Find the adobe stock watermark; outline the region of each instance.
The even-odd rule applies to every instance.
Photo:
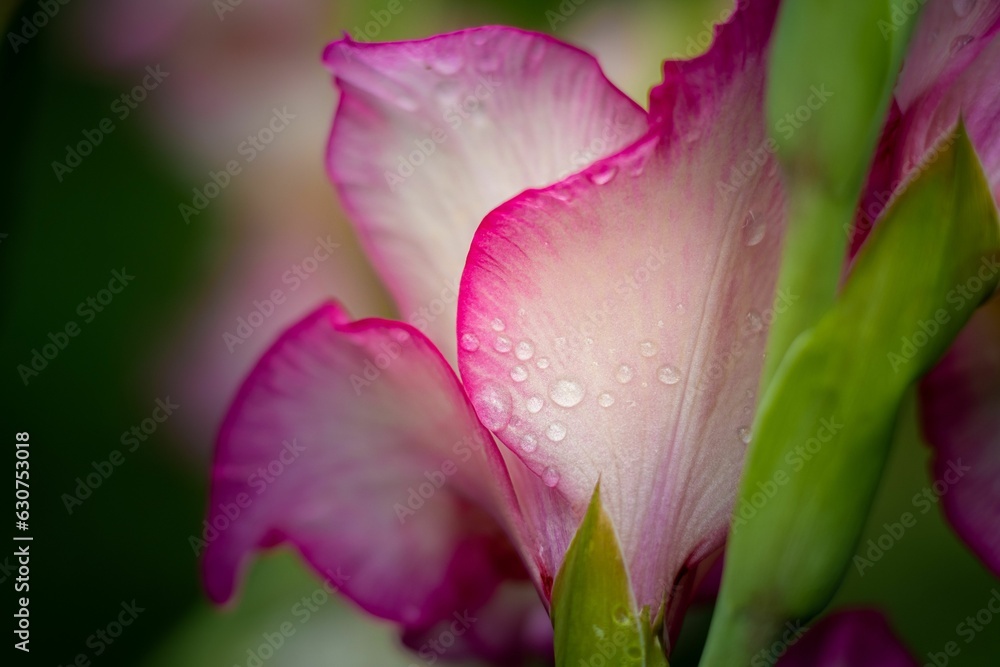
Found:
[[[882,18],[876,24],[884,40],[888,41],[891,36],[906,25],[908,21],[918,13],[927,0],[904,0],[899,3],[891,3],[890,21],[886,21]]]
[[[236,326],[232,332],[228,331],[223,332],[222,339],[231,355],[238,346],[245,342],[277,311],[278,307],[285,303],[289,294],[297,291],[318,269],[320,264],[328,260],[336,249],[340,248],[342,244],[332,241],[331,234],[324,237],[317,237],[315,245],[310,253],[282,273],[281,282],[288,287],[287,291],[281,288],[274,288],[266,298],[252,300],[252,308],[246,316],[236,317]]]
[[[821,420],[813,436],[795,446],[794,450],[787,452],[784,458],[785,467],[777,468],[769,479],[762,482],[758,481],[755,489],[748,498],[741,493],[740,503],[734,510],[731,520],[731,529],[734,534],[749,523],[766,504],[777,495],[781,488],[789,483],[792,474],[801,472],[812,459],[844,428],[844,424],[838,422],[834,415]],[[791,469],[789,473],[786,467]]]
[[[800,621],[790,622],[785,623],[785,629],[780,638],[774,641],[770,646],[766,647],[753,656],[751,660],[751,667],[769,667],[777,664],[779,660],[787,651],[790,647],[797,643],[806,632],[808,628],[802,625]]]
[[[15,54],[32,39],[38,35],[40,30],[47,26],[50,20],[54,19],[60,11],[71,0],[40,0],[37,4],[38,10],[29,16],[24,16],[20,26],[7,33],[8,41]]]
[[[299,628],[306,623],[328,603],[343,587],[350,578],[338,567],[335,573],[326,568],[323,572],[324,578],[322,585],[304,596],[291,607],[289,614],[298,624],[290,620],[286,620],[277,625],[274,630],[261,633],[259,643],[247,649],[245,659],[232,667],[262,667],[295,635]]]
[[[192,217],[200,215],[216,197],[231,184],[233,178],[241,173],[244,167],[254,161],[289,125],[297,116],[288,112],[286,106],[279,109],[274,107],[270,118],[265,125],[254,134],[249,135],[236,147],[236,153],[243,159],[230,159],[222,170],[208,172],[208,179],[202,186],[193,188],[190,203],[180,203],[177,208],[186,225],[190,223]]]
[[[393,506],[393,510],[400,524],[405,524],[408,519],[416,514],[459,470],[460,466],[469,462],[477,451],[483,456],[486,443],[474,436],[466,436],[452,444],[452,454],[458,459],[446,458],[437,469],[429,470],[424,473],[425,481],[412,485],[407,489],[405,497],[402,501],[397,501]]]
[[[92,660],[105,654],[115,642],[123,635],[124,631],[134,623],[146,609],[137,605],[137,601],[134,599],[129,602],[120,603],[121,610],[116,614],[115,618],[102,627],[98,628],[86,638],[85,645],[91,652],[79,652],[65,667],[91,667]],[[57,667],[63,667],[62,663]]]
[[[778,135],[788,140],[812,118],[814,113],[820,110],[834,94],[825,84],[811,86],[810,93],[800,105],[777,120],[771,133],[754,148],[745,150],[746,157],[731,168],[728,180],[720,180],[715,184],[720,194],[731,195],[747,184],[750,180],[774,155],[779,148],[774,136]]]
[[[254,492],[254,496],[244,492],[238,493],[232,502],[221,502],[202,523],[201,536],[189,535],[188,542],[195,556],[199,556],[209,544],[230,528],[253,503],[255,499],[262,495],[285,471],[287,467],[295,463],[306,449],[304,445],[299,445],[297,439],[283,440],[280,453],[265,465],[259,467],[247,477],[246,483]]]
[[[592,138],[585,146],[581,146],[569,156],[567,166],[557,175],[556,182],[563,180],[568,176],[584,169],[600,158],[611,153],[611,149],[618,141],[635,127],[635,122],[632,116],[620,112],[615,114],[613,118],[605,122],[599,135]]]
[[[698,377],[695,386],[697,392],[704,392],[716,388],[715,383],[720,380],[735,367],[737,361],[752,349],[751,341],[756,340],[769,329],[777,317],[787,312],[802,297],[788,290],[779,289],[775,294],[772,306],[759,313],[750,311],[740,324],[740,332],[727,349],[714,355],[702,373]]]
[[[955,634],[963,640],[965,645],[971,644],[976,638],[989,627],[1000,614],[1000,589],[995,588],[990,591],[990,596],[982,608],[968,616],[956,625]],[[962,646],[956,641],[949,641],[943,646],[941,651],[927,652],[928,661],[922,667],[945,667],[951,663],[953,658],[957,657],[961,654]]]
[[[400,358],[404,350],[404,346],[412,340],[410,334],[402,330],[397,330],[392,333],[393,340],[382,342],[371,356],[366,356],[359,373],[352,373],[349,378],[356,396],[360,396],[362,392],[380,379],[383,372],[391,366],[394,361]]]
[[[394,17],[402,13],[405,8],[402,0],[389,0],[384,7],[370,11],[371,20],[359,26],[355,26],[354,30],[349,31],[350,37],[357,42],[370,42],[375,40],[378,36],[392,21]],[[414,0],[406,0],[408,4]]]
[[[954,144],[958,136],[955,132],[951,135],[935,144],[932,149],[922,156],[919,160],[903,169],[905,177],[896,179],[888,190],[882,190],[874,194],[871,201],[864,208],[859,207],[860,216],[855,220],[845,222],[842,227],[850,242],[853,242],[856,236],[870,231],[881,214],[892,202],[895,195],[903,192],[908,185],[913,182],[947,150]]]
[[[917,355],[918,351],[930,343],[941,330],[941,326],[950,322],[951,315],[945,308],[938,308],[930,319],[917,321],[917,329],[911,334],[900,339],[900,346],[897,351],[887,351],[887,360],[894,373],[898,373],[901,367],[907,364]],[[977,272],[966,280],[955,285],[946,295],[946,302],[952,305],[955,312],[961,311],[972,301],[981,301],[984,287],[992,281],[1000,271],[1000,263],[993,257],[983,257]]]
[[[737,0],[734,7],[723,9],[714,21],[702,20],[702,29],[697,35],[688,37],[684,51],[671,54],[670,58],[676,60],[685,60],[690,59],[704,52],[713,41],[716,25],[727,22],[735,11],[742,10],[751,0]]]
[[[54,333],[50,331],[47,335],[48,341],[39,348],[33,348],[30,352],[30,358],[27,364],[19,364],[16,369],[24,386],[28,386],[29,382],[36,377],[69,346],[71,340],[81,334],[82,326],[76,319],[70,319]],[[83,324],[90,324],[113,300],[135,277],[127,272],[123,266],[121,270],[113,270],[107,287],[86,298],[77,305],[76,314],[83,319]]]
[[[621,298],[629,296],[631,293],[641,291],[657,272],[665,266],[669,256],[665,246],[661,245],[657,248],[650,249],[645,258],[635,269],[612,277],[609,290],[602,296],[594,299],[598,307],[585,313],[586,319],[575,325],[570,324],[568,334],[559,336],[554,339],[556,350],[563,353],[593,344],[593,336],[611,319],[614,303]],[[507,339],[503,333],[498,336],[498,342]]]
[[[165,399],[156,398],[151,415],[121,434],[120,439],[123,449],[113,449],[104,460],[90,462],[92,471],[75,479],[76,485],[71,493],[63,493],[61,499],[68,514],[72,515],[75,509],[81,506],[126,461],[126,454],[133,453],[156,432],[163,423],[180,407],[167,396]]]
[[[869,539],[865,545],[864,556],[856,554],[852,560],[860,576],[864,576],[866,571],[872,567],[903,538],[908,530],[916,526],[919,516],[927,514],[951,488],[960,482],[971,467],[963,465],[960,459],[948,462],[948,469],[932,484],[924,488],[912,497],[911,502],[914,508],[920,510],[918,514],[908,511],[902,513],[897,521],[882,524],[884,531],[876,537]]]
[[[123,93],[110,104],[110,110],[115,117],[108,116],[102,119],[92,128],[83,129],[81,139],[74,144],[65,146],[64,162],[55,160],[50,163],[57,181],[61,183],[67,175],[71,173],[83,163],[83,159],[91,155],[104,139],[116,129],[115,118],[119,122],[124,121],[171,73],[162,71],[160,65],[146,67],[146,73],[141,82],[128,91]]]
[[[565,23],[576,12],[579,7],[586,3],[587,0],[562,0],[555,10],[550,9],[545,11],[545,16],[548,22],[551,32],[555,32],[560,23]]]
[[[437,152],[438,146],[447,142],[450,137],[449,130],[439,125],[422,138],[413,140],[413,150],[397,156],[395,170],[384,169],[383,175],[391,193],[395,191]],[[476,86],[472,90],[457,94],[456,98],[443,112],[442,119],[451,129],[451,133],[459,130],[466,121],[480,113],[484,102],[489,99],[503,83],[491,73],[479,75]]]
[[[455,611],[449,620],[438,624],[445,626],[436,635],[417,648],[417,654],[426,665],[434,665],[454,647],[460,637],[465,635],[479,619],[471,615],[470,611],[466,610],[461,612]],[[409,667],[421,667],[415,663],[410,663]]]

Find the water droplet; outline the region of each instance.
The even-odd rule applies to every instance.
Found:
[[[754,310],[750,310],[746,316],[747,326],[752,333],[758,333],[762,331],[764,327],[764,323],[760,314]]]
[[[630,382],[634,376],[634,371],[630,366],[623,364],[618,369],[616,372],[616,379],[623,384]]]
[[[521,365],[517,365],[512,368],[510,372],[510,376],[513,381],[518,382],[522,382],[526,380],[528,376],[528,372],[526,368]]]
[[[528,398],[526,402],[526,406],[529,412],[534,414],[539,412],[542,408],[544,404],[543,399],[538,396],[533,396]]]
[[[659,381],[667,385],[672,385],[677,384],[681,378],[680,372],[675,366],[667,365],[658,369],[657,374]]]
[[[643,341],[640,345],[640,352],[642,356],[647,358],[655,356],[657,352],[657,347],[655,343],[651,341]]]
[[[550,389],[549,396],[556,404],[566,408],[570,408],[575,406],[581,402],[584,396],[584,390],[582,386],[575,382],[567,380],[559,380],[554,383]]]
[[[501,334],[497,336],[496,340],[494,342],[494,349],[499,352],[504,353],[508,353],[512,348],[512,343],[509,337]]]
[[[482,29],[472,31],[472,41],[475,46],[482,46],[486,44],[488,40],[489,34],[486,30]]]
[[[642,650],[638,646],[629,646],[626,652],[630,659],[638,661],[643,658],[643,654]]]
[[[440,74],[448,76],[455,74],[464,67],[464,57],[459,53],[448,53],[446,54],[439,54],[436,59],[431,62],[432,68]]]
[[[959,18],[963,18],[969,15],[972,11],[976,4],[976,0],[954,0],[953,5],[954,11]]]
[[[744,426],[738,429],[738,434],[741,441],[745,444],[749,444],[752,439],[752,433],[749,427]]]
[[[666,324],[664,320],[660,319],[662,320],[658,320],[657,324],[658,328],[665,328]]]
[[[549,467],[544,470],[542,477],[543,482],[547,487],[553,488],[557,486],[560,480],[560,474],[553,467]]]
[[[500,385],[492,384],[487,384],[475,395],[473,403],[478,415],[485,426],[492,431],[497,431],[507,426],[510,421],[512,408],[512,399],[510,393]]]
[[[950,51],[952,56],[956,55],[970,43],[974,40],[974,36],[967,34],[956,36],[951,44]]]
[[[397,106],[405,111],[412,112],[419,110],[419,103],[412,98],[403,94],[398,94],[392,97],[392,100]]]
[[[600,164],[595,167],[593,171],[588,175],[591,182],[597,185],[603,185],[609,183],[617,174],[618,170],[616,166],[607,164]]]
[[[524,340],[518,343],[515,349],[515,354],[518,359],[524,361],[528,360],[534,355],[534,348],[532,342]]]
[[[501,318],[495,318],[491,323],[491,327],[494,331],[499,332],[505,330],[505,324]]]
[[[684,307],[683,303],[677,303],[675,309],[678,314],[684,314],[686,310],[685,305]]]
[[[461,336],[460,343],[463,350],[470,352],[478,350],[480,345],[478,337],[472,333],[466,333]]]
[[[598,397],[598,402],[600,406],[606,408],[610,407],[614,404],[615,400],[613,395],[607,392],[603,392]]]
[[[613,612],[613,619],[615,623],[621,626],[628,626],[632,621],[631,616],[628,611],[628,610],[621,606],[617,606]]]
[[[549,360],[545,357],[541,357],[536,360],[536,365],[538,368],[543,370],[548,368],[550,364]]]
[[[572,202],[572,194],[568,188],[558,186],[549,190],[550,195],[556,199],[563,202]]]
[[[522,450],[526,453],[533,453],[537,448],[537,440],[535,436],[531,434],[526,434],[521,438],[520,445]]]
[[[546,437],[553,442],[560,442],[566,437],[567,431],[566,426],[559,422],[553,422],[548,427],[546,431]]]
[[[765,236],[766,228],[762,221],[758,221],[753,212],[749,211],[742,226],[745,242],[747,246],[754,246],[760,243]]]

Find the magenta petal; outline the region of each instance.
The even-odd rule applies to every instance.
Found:
[[[777,663],[778,667],[918,667],[918,664],[895,634],[881,613],[866,609],[839,612],[825,618],[803,635],[797,626],[791,623],[779,644],[766,654],[760,654],[760,664],[773,664],[772,659],[788,646],[788,651]]]
[[[651,104],[659,127],[637,143],[546,190],[526,192],[489,213],[476,234],[463,277],[458,323],[461,373],[480,418],[533,473],[535,487],[550,488],[568,502],[568,512],[538,508],[519,491],[527,522],[543,527],[542,571],[557,572],[566,547],[560,537],[573,533],[600,477],[604,504],[616,528],[639,604],[658,610],[678,579],[723,544],[741,470],[774,295],[784,215],[776,164],[768,151],[763,107],[766,47],[776,2],[756,2],[725,25],[708,55],[690,63],[668,64],[668,79]],[[761,163],[740,169],[759,148]],[[788,294],[780,308],[787,308],[796,297]]]
[[[411,626],[425,627],[460,609],[477,609],[505,577],[523,570],[500,526],[517,522],[510,482],[492,438],[478,422],[451,368],[423,335],[407,325],[381,320],[350,321],[338,306],[327,303],[276,341],[247,379],[224,422],[215,457],[208,521],[218,532],[208,534],[203,566],[208,593],[216,602],[228,600],[253,551],[289,541],[319,572],[370,613]]]
[[[1000,575],[1000,299],[993,298],[973,316],[940,364],[922,381],[920,394],[923,406],[923,419],[926,437],[935,450],[932,470],[943,510],[960,536],[995,574]]]
[[[637,139],[647,128],[645,112],[606,79],[594,57],[546,36],[503,27],[485,27],[410,42],[362,43],[346,40],[330,44],[324,57],[342,92],[329,144],[328,168],[375,264],[399,304],[403,318],[426,333],[451,361],[455,355],[454,329],[458,282],[474,231],[487,212],[525,189],[550,184]]]

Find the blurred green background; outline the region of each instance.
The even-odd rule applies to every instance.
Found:
[[[282,38],[270,39],[268,21],[250,20],[250,0],[223,10],[210,2],[137,2],[135,12],[148,14],[156,50],[141,49],[144,32],[112,20],[127,4],[113,0],[83,0],[63,6],[24,44],[10,40],[41,9],[34,0],[0,10],[7,23],[1,55],[4,172],[0,256],[2,287],[2,418],[6,439],[19,430],[32,434],[31,658],[16,653],[14,664],[71,665],[80,654],[101,665],[247,665],[248,653],[289,616],[295,603],[320,585],[291,555],[272,556],[257,564],[236,610],[212,610],[200,592],[197,562],[187,539],[201,530],[211,436],[235,380],[255,353],[242,354],[220,382],[197,360],[230,357],[216,323],[248,311],[253,289],[240,290],[248,274],[234,258],[282,233],[296,240],[287,256],[300,258],[326,223],[345,246],[345,255],[299,309],[326,293],[344,298],[358,314],[391,314],[324,182],[322,156],[333,97],[318,57],[325,42],[365,25],[386,2],[284,2],[291,19],[274,19]],[[501,23],[550,32],[597,52],[616,83],[643,104],[663,58],[703,48],[707,25],[725,15],[727,2],[697,0],[546,2],[413,0],[376,38],[414,38],[471,25]],[[958,542],[935,507],[865,574],[852,570],[836,605],[877,604],[919,657],[959,640],[963,651],[950,665],[986,666],[1000,654],[1000,619],[967,646],[956,634],[956,625],[983,607],[998,583]],[[218,153],[211,146],[232,107],[265,115],[286,100],[261,81],[284,74],[258,67],[262,41],[272,50],[291,43],[303,59],[282,64],[307,70],[325,106],[311,111],[318,121],[296,135],[293,147],[263,153],[248,186],[234,186],[188,225],[177,211],[239,141],[224,139]],[[330,600],[264,665],[407,665],[421,662],[397,650],[392,628],[362,618],[340,601]],[[913,511],[912,496],[929,484],[927,456],[910,407],[903,415],[893,457],[866,537],[876,538],[905,511]],[[109,113],[109,104],[141,80],[148,55],[179,67],[107,136],[60,183],[51,164]],[[270,210],[246,192],[264,185],[297,191],[277,174],[296,163],[317,194],[309,225],[290,224],[288,202],[278,197]],[[17,369],[72,319],[82,330],[26,386]],[[151,416],[157,400],[169,397],[181,407],[133,452],[122,446],[122,434]],[[88,323],[77,309],[123,267],[136,278]],[[118,448],[125,460],[69,513],[65,498]],[[709,611],[692,612],[673,666],[694,665]],[[132,601],[143,610],[113,643],[94,638]],[[0,585],[13,589],[10,548],[0,552]],[[212,308],[227,297],[237,302],[218,314]],[[223,83],[245,76],[245,87],[231,90]],[[356,649],[375,645],[379,652],[362,658]],[[215,332],[206,339],[191,333],[204,329]],[[258,349],[271,334],[258,333]],[[281,321],[295,319],[291,307]]]

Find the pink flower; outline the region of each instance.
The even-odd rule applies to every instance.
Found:
[[[664,610],[672,630],[698,581],[724,543],[747,442],[768,325],[776,311],[794,306],[796,294],[774,294],[784,222],[783,192],[763,112],[767,48],[778,2],[748,2],[720,29],[708,54],[688,61],[668,61],[646,113],[612,86],[589,55],[547,37],[504,28],[473,29],[414,42],[381,44],[333,43],[324,55],[342,92],[329,147],[328,168],[374,262],[409,323],[372,319],[355,321],[334,302],[323,306],[278,339],[245,382],[221,431],[213,476],[209,523],[228,512],[238,515],[207,544],[203,563],[210,597],[227,601],[253,550],[289,542],[321,573],[341,573],[341,591],[371,613],[403,624],[412,646],[464,612],[491,620],[469,631],[462,648],[495,655],[511,644],[545,645],[547,620],[509,583],[528,578],[548,605],[551,586],[598,481],[626,563],[636,604]],[[884,154],[912,145],[894,136]]]

